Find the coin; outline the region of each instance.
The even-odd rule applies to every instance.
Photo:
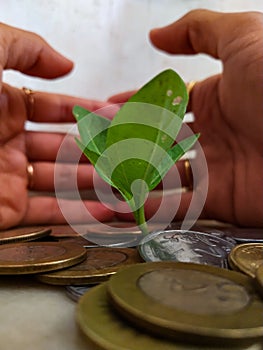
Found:
[[[23,241],[30,241],[35,240],[48,236],[51,232],[51,228],[45,227],[34,226],[31,226],[27,227],[22,227],[5,230],[4,231],[0,231],[0,245],[3,244],[18,242]]]
[[[111,302],[116,309],[124,318],[149,332],[174,339],[194,341],[195,343],[225,345],[251,344],[256,341],[263,340],[263,325],[262,321],[263,309],[263,303],[254,288],[253,279],[240,273],[216,267],[190,263],[172,262],[150,262],[127,267],[122,269],[112,276],[107,285]]]
[[[263,232],[262,228],[248,228],[228,227],[223,229],[223,232],[228,235],[230,235],[235,239],[237,243],[247,243],[251,242],[258,243],[263,243]]]
[[[78,237],[81,235],[86,233],[86,230],[88,225],[87,224],[83,225],[74,225],[74,227],[73,227],[69,225],[52,225],[51,227],[52,231],[51,236],[58,238],[71,238]]]
[[[108,349],[143,350],[204,350],[204,347],[190,347],[186,345],[179,345],[171,341],[152,336],[141,330],[134,328],[129,324],[125,323],[114,311],[108,302],[107,293],[106,282],[89,290],[78,302],[76,315],[78,324],[85,335],[92,348],[110,350]]]
[[[216,235],[201,232],[176,230],[166,230],[168,231],[154,232],[145,236],[141,241],[138,247],[140,254],[145,261],[173,261],[190,262],[227,268],[228,267],[227,258],[228,254],[234,246],[234,244]]]
[[[81,286],[77,285],[75,286],[73,285],[68,285],[70,286],[66,286],[67,295],[74,301],[78,301],[83,295],[95,285],[88,285],[84,286],[80,285]]]
[[[257,268],[256,273],[256,280],[259,291],[261,294],[263,298],[263,264],[262,264]]]
[[[112,223],[102,224],[103,223],[88,225],[87,230],[83,237],[92,242],[97,244],[101,246],[110,247],[136,247],[142,238],[143,236],[141,231],[138,226],[134,223],[124,222],[110,222]],[[163,225],[161,224],[149,224],[148,228],[150,231],[162,228]]]
[[[263,243],[245,243],[236,246],[232,249],[228,257],[229,263],[232,269],[242,272],[254,278],[257,269],[263,262]]]
[[[44,283],[60,285],[80,285],[95,283],[99,283],[106,280],[120,268],[124,265],[127,265],[142,262],[142,260],[136,249],[128,248],[111,248],[99,247],[97,248],[91,248],[87,249],[86,260],[79,264],[72,267],[55,272],[36,275],[37,279]]]
[[[59,242],[24,242],[22,243],[7,244],[0,246],[0,274],[4,275],[9,274],[33,274],[46,271],[50,271],[59,269],[74,265],[84,260],[86,256],[86,249],[76,244],[63,243]]]
[[[229,228],[229,226],[221,225],[213,225],[208,221],[199,221],[194,224],[190,226],[189,230],[192,231],[212,234],[219,237],[231,242],[235,245],[237,244],[235,238],[231,235],[230,231],[226,231],[226,227]],[[176,223],[172,222],[167,228],[167,230],[182,230],[182,227],[183,223],[179,223],[179,222]]]

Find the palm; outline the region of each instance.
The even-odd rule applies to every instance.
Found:
[[[238,47],[246,42],[231,41],[232,48],[224,47],[234,53],[224,64],[224,70],[222,75],[211,78],[197,85],[192,97],[192,109],[196,117],[194,128],[202,134],[200,141],[206,156],[209,170],[209,188],[207,200],[204,210],[209,217],[215,217],[222,220],[249,225],[260,224],[262,201],[261,186],[262,164],[262,124],[263,106],[261,100],[263,93],[263,86],[259,83],[257,66],[263,66],[263,54],[247,68],[247,55],[258,52],[262,46],[262,40],[254,43],[254,47],[245,47],[248,52],[236,51]],[[253,123],[250,122],[253,117]]]
[[[24,124],[26,117],[26,110],[22,95],[17,89],[13,89],[5,85],[4,85],[2,90],[0,111],[1,109],[0,126],[1,133],[0,140],[0,151],[1,155],[0,172],[0,181],[1,185],[0,200],[1,205],[0,208],[1,226],[9,226],[9,224],[19,224],[23,217],[24,217],[28,207],[27,184],[27,174],[26,170],[27,164],[27,159],[25,153],[25,139]]]

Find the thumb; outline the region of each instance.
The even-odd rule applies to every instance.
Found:
[[[150,32],[150,41],[158,48],[172,54],[188,54],[205,53],[215,58],[219,58],[224,61],[228,59],[231,55],[236,54],[242,47],[244,37],[251,36],[248,42],[251,42],[252,35],[255,34],[255,22],[258,22],[260,16],[256,12],[244,13],[223,13],[206,10],[193,10],[188,13],[177,21],[165,27],[154,29]],[[243,39],[237,40],[237,36]]]
[[[0,24],[0,73],[5,69],[12,69],[17,70],[25,74],[45,78],[55,78],[67,74],[73,68],[73,63],[57,52],[40,37],[36,34],[9,26],[4,24]]]

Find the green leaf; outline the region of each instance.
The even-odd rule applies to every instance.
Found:
[[[110,124],[110,120],[102,117],[79,106],[74,106],[73,110],[73,114],[76,119],[78,124],[78,128],[82,142],[88,149],[93,151],[98,154],[102,154],[105,148],[106,141],[107,129]]]
[[[177,73],[172,70],[166,70],[158,75],[144,86],[124,104],[114,118],[110,126],[107,137],[107,147],[123,139],[132,138],[136,138],[147,139],[152,141],[167,150],[171,146],[179,131],[186,109],[188,101],[188,94],[184,83]]]
[[[108,183],[112,186],[115,187],[114,183],[112,182],[110,178],[106,176],[106,173],[104,168],[107,167],[108,160],[102,155],[104,154],[98,154],[87,147],[77,138],[74,139],[81,150],[94,166],[96,170],[103,180]],[[100,164],[103,164],[103,166],[101,167],[97,165],[97,162],[99,158],[100,160]],[[101,160],[103,157],[103,161]]]
[[[160,182],[174,164],[177,161],[194,145],[198,138],[199,138],[200,134],[196,134],[189,137],[176,144],[175,146],[168,150],[166,157],[161,160],[163,161],[159,164],[158,169],[155,169],[155,173],[152,177],[151,183],[149,185],[149,191],[153,190]]]

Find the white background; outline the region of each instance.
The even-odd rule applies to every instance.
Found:
[[[17,87],[26,86],[34,89],[58,92],[89,98],[104,99],[113,94],[130,89],[137,88],[162,70],[169,67],[175,69],[186,81],[202,79],[221,70],[220,63],[203,55],[192,57],[180,56],[172,57],[159,52],[150,45],[148,38],[148,33],[151,28],[165,25],[174,21],[193,8],[204,8],[228,12],[255,10],[263,11],[263,2],[258,0],[183,0],[179,1],[173,0],[7,0],[0,0],[0,21],[28,30],[36,32],[43,37],[55,48],[75,62],[74,70],[67,77],[53,81],[47,81],[36,78],[28,78],[19,73],[9,72],[4,73],[4,80]]]

